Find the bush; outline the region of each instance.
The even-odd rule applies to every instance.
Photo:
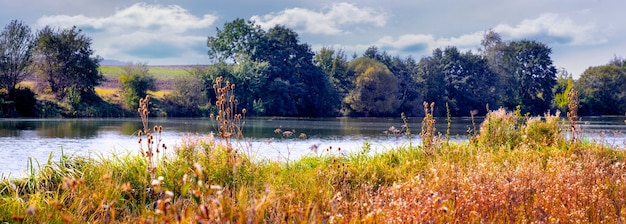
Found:
[[[11,94],[4,94],[0,95],[0,100],[2,116],[7,117],[19,116],[32,117],[36,116],[36,107],[37,101],[35,97],[35,93],[28,88],[19,88],[14,90]]]
[[[122,86],[122,95],[124,99],[124,105],[127,109],[131,110],[135,110],[138,106],[138,101],[146,95],[149,90],[156,91],[155,78],[148,73],[148,69],[146,64],[132,64],[124,66],[124,70],[120,76],[119,75],[119,80]]]
[[[518,130],[518,116],[511,112],[507,112],[505,109],[501,108],[498,110],[489,112],[486,117],[485,121],[480,126],[480,133],[477,139],[478,143],[488,146],[506,146],[512,148],[520,142],[521,136]]]
[[[202,79],[192,74],[188,74],[179,78],[174,81],[171,93],[164,98],[164,103],[167,108],[167,112],[168,116],[208,116],[209,112],[208,113],[209,107],[206,95],[206,88]]]
[[[523,143],[529,146],[540,146],[544,147],[549,146],[556,146],[560,143],[563,143],[565,140],[561,134],[562,132],[562,128],[560,124],[560,114],[558,111],[554,116],[546,114],[543,121],[540,117],[534,117],[527,120],[524,128],[522,137]]]

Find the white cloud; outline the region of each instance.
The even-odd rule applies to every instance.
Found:
[[[144,3],[138,3],[117,11],[110,16],[102,17],[91,17],[83,15],[65,15],[43,16],[37,21],[37,25],[41,27],[48,25],[65,28],[76,26],[81,29],[94,40],[92,47],[96,50],[96,54],[106,58],[122,60],[149,60],[153,58],[176,57],[184,53],[200,54],[199,49],[192,49],[205,44],[206,36],[200,36],[192,34],[193,30],[207,28],[213,25],[217,18],[213,15],[205,15],[198,17],[192,14],[182,7],[175,5],[164,6],[160,5],[152,5]]]
[[[317,12],[301,8],[295,8],[287,9],[275,14],[270,14],[261,16],[255,15],[249,19],[266,29],[279,25],[284,25],[288,27],[295,28],[302,32],[318,34],[340,34],[346,32],[342,27],[346,25],[363,24],[370,24],[377,27],[385,26],[387,17],[384,12],[375,10],[370,8],[359,8],[352,4],[346,3],[336,3],[324,12]]]
[[[595,25],[591,23],[582,25],[577,24],[568,17],[562,16],[558,14],[550,13],[545,13],[534,19],[528,19],[524,20],[514,27],[507,24],[501,24],[494,27],[494,31],[499,33],[505,37],[516,39],[528,38],[529,39],[538,38],[539,40],[544,39],[548,42],[553,42],[553,44],[560,44],[579,45],[603,43],[607,41],[605,37],[597,37],[598,32],[595,29]]]
[[[589,24],[583,25],[577,25],[570,18],[548,13],[540,16],[534,19],[527,19],[514,26],[506,24],[499,24],[493,30],[501,34],[504,40],[529,39],[545,43],[549,45],[556,45],[560,44],[569,45],[586,45],[602,43],[607,41],[606,38],[595,36],[598,32],[594,32],[594,25]],[[441,37],[437,38],[430,34],[404,34],[396,37],[388,36],[383,36],[372,44],[382,48],[387,49],[393,53],[420,53],[427,54],[437,48],[444,48],[449,46],[453,46],[463,50],[470,50],[479,48],[485,31],[478,31],[473,33],[465,34],[455,37]]]
[[[71,16],[66,15],[44,16],[40,18],[37,22],[39,26],[50,25],[55,25],[63,27],[70,27],[74,25],[81,27],[87,27],[98,30],[106,30],[110,32],[125,32],[138,29],[142,30],[165,31],[178,33],[182,33],[190,29],[197,29],[209,27],[214,23],[217,17],[212,15],[204,15],[201,19],[191,14],[185,9],[179,6],[175,5],[164,6],[160,5],[151,5],[144,3],[137,3],[129,7],[118,11],[111,16],[98,18],[81,15]]]

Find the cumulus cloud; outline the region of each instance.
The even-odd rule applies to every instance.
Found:
[[[534,19],[527,19],[514,26],[506,24],[499,24],[492,29],[501,34],[505,40],[510,40],[527,39],[534,40],[551,45],[559,44],[566,45],[586,45],[606,42],[607,40],[603,37],[594,36],[595,32],[593,24],[580,25],[573,22],[570,18],[561,16],[557,14],[547,13],[540,16]],[[455,37],[436,37],[431,34],[405,34],[397,37],[385,36],[375,41],[374,45],[393,52],[423,53],[426,54],[437,48],[444,48],[448,46],[454,46],[462,50],[469,50],[478,48],[485,32],[486,31],[479,31]]]
[[[410,34],[402,35],[396,38],[389,36],[385,36],[376,41],[375,45],[394,52],[401,52],[412,53],[416,52],[421,53],[427,53],[437,48],[443,48],[449,46],[453,46],[458,48],[461,50],[469,50],[474,49],[479,45],[483,35],[483,31],[470,34],[462,35],[458,37],[442,38],[436,38],[431,34]]]
[[[191,49],[206,41],[206,36],[193,35],[191,31],[211,27],[218,17],[206,14],[199,18],[182,7],[175,5],[166,6],[155,4],[138,3],[119,10],[109,16],[103,17],[91,17],[83,15],[63,15],[43,16],[37,21],[37,25],[41,27],[48,25],[65,28],[75,26],[81,29],[93,38],[93,47],[98,55],[108,58],[124,60],[148,60],[152,58],[174,58],[186,53],[198,53],[197,49]],[[165,50],[158,50],[154,48],[160,48]]]
[[[352,4],[348,3],[335,3],[329,8],[322,12],[317,12],[301,8],[296,8],[286,9],[280,12],[261,16],[256,15],[251,17],[251,20],[265,29],[273,27],[277,25],[283,25],[297,30],[303,32],[317,34],[339,34],[347,32],[342,28],[347,25],[362,24],[370,24],[377,27],[385,26],[387,17],[384,12],[368,8],[359,8]]]
[[[586,24],[582,25],[574,23],[569,17],[562,16],[558,14],[550,13],[545,13],[534,19],[527,19],[514,26],[506,24],[501,24],[494,27],[494,31],[499,33],[506,37],[514,39],[538,39],[538,42],[545,38],[545,42],[552,42],[555,44],[568,44],[573,45],[602,43],[607,41],[606,38],[593,36],[597,33],[593,24]]]

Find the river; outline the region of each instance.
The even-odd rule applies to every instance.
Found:
[[[0,177],[19,177],[25,175],[30,158],[36,164],[46,164],[49,159],[57,161],[61,154],[88,156],[96,158],[108,157],[114,154],[135,154],[139,152],[137,132],[141,127],[141,119],[0,119]],[[286,161],[296,159],[304,155],[317,153],[333,147],[333,153],[348,153],[362,149],[365,143],[369,144],[373,153],[409,144],[409,138],[405,135],[395,135],[388,131],[392,126],[400,130],[404,124],[400,118],[290,118],[257,117],[246,118],[243,127],[244,139],[235,142],[234,146],[241,151],[252,155],[256,159],[265,159]],[[172,149],[181,143],[183,138],[205,137],[216,129],[214,123],[207,119],[150,118],[149,125],[163,126],[162,143]],[[583,139],[601,141],[622,147],[626,144],[624,116],[613,116],[609,117],[587,117],[582,119]],[[475,127],[470,118],[452,118],[450,130],[451,141],[462,141],[467,139],[467,130]],[[418,144],[422,118],[409,118],[408,127],[412,129],[411,144]],[[447,127],[446,118],[437,118],[437,131],[445,134]],[[277,128],[295,133],[291,136],[287,136],[274,132]],[[483,118],[477,118],[475,122],[476,130]],[[302,132],[307,138],[298,138]]]

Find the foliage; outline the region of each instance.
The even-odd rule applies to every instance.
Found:
[[[242,81],[253,80],[253,84],[264,87],[263,91],[259,91],[255,99],[241,99],[248,105],[252,105],[256,100],[258,108],[258,102],[264,102],[263,111],[268,115],[293,116],[327,116],[336,115],[337,111],[335,108],[339,102],[335,92],[322,70],[314,64],[313,53],[308,45],[300,43],[296,32],[281,26],[273,27],[266,32],[252,22],[246,22],[240,18],[232,22],[225,24],[223,30],[218,29],[215,37],[209,37],[207,45],[209,49],[209,56],[222,62],[232,61],[236,64],[245,64],[252,65],[252,70],[247,69],[243,71],[252,71],[252,77],[239,77]],[[258,69],[260,65],[265,69]],[[228,75],[223,77],[228,80]]]
[[[611,63],[601,66],[589,67],[581,76],[577,81],[574,88],[579,91],[581,99],[580,102],[580,115],[622,115],[626,113],[626,60],[620,59],[614,59]]]
[[[391,72],[398,80],[398,91],[396,96],[400,104],[398,110],[410,116],[422,116],[424,115],[420,109],[423,96],[422,96],[419,91],[423,86],[419,83],[419,68],[418,63],[411,56],[403,59],[398,56],[392,57],[385,52],[380,52],[377,47],[372,46],[366,50],[363,56],[374,59],[386,65]]]
[[[37,45],[34,52],[35,52],[34,64],[38,71],[38,74],[45,83],[40,83],[42,89],[48,89],[60,99],[63,99],[69,87],[74,86],[80,93],[90,94],[94,94],[94,87],[100,83],[103,78],[102,74],[97,71],[101,58],[91,56],[95,53],[91,47],[91,38],[81,33],[81,30],[75,27],[68,29],[59,30],[47,26],[38,32],[37,39]]]
[[[435,49],[432,56],[423,58],[419,64],[419,76],[423,87],[422,92],[426,100],[440,105],[435,110],[437,115],[442,116],[448,110],[442,106],[449,105],[451,116],[466,116],[472,111],[478,111],[485,113],[485,105],[494,104],[495,100],[494,96],[496,90],[495,85],[498,81],[496,74],[491,71],[486,60],[481,57],[470,52],[461,53],[454,47],[449,47],[444,50],[439,49]]]
[[[519,116],[502,108],[495,111],[490,111],[487,115],[484,122],[480,126],[480,133],[476,139],[479,144],[496,149],[503,146],[506,149],[510,149],[516,147],[521,141],[522,136],[520,131],[522,127],[518,124]]]
[[[534,41],[526,40],[506,42],[501,41],[500,36],[492,31],[485,35],[483,42],[483,52],[484,56],[489,62],[491,69],[496,72],[500,80],[498,89],[502,92],[498,93],[501,97],[498,105],[502,106],[510,110],[520,105],[523,112],[529,112],[532,114],[542,114],[549,110],[554,96],[553,89],[556,84],[556,69],[553,65],[550,57],[551,49],[544,44]]]
[[[559,71],[554,90],[555,97],[554,98],[554,107],[562,111],[566,111],[568,107],[568,97],[574,86],[574,80],[572,77],[572,75],[563,69]]]
[[[16,89],[18,84],[28,77],[31,72],[29,68],[32,62],[32,50],[34,46],[34,37],[31,33],[31,29],[21,21],[12,20],[0,34],[0,89],[5,89],[11,96]]]
[[[389,70],[385,65],[373,59],[364,57],[355,60],[350,63],[350,68],[356,75],[355,87],[349,92],[344,101],[350,108],[350,113],[363,116],[389,116],[396,112],[399,105],[399,101],[396,97],[398,85],[398,80]]]
[[[354,87],[356,80],[356,76],[355,72],[349,69],[349,62],[343,50],[339,50],[335,51],[335,49],[323,47],[315,56],[315,60],[316,66],[320,68],[324,72],[332,88],[336,91],[338,99],[344,99]],[[344,113],[348,110],[347,105],[341,105],[340,111]]]
[[[167,112],[168,116],[208,116],[208,107],[210,104],[207,99],[206,89],[207,89],[201,77],[203,73],[202,69],[198,68],[187,71],[188,74],[180,77],[175,80],[174,81],[171,93],[164,97],[164,102],[168,107]]]
[[[119,80],[122,86],[122,94],[124,98],[124,104],[128,109],[133,108],[137,108],[139,100],[147,95],[147,91],[151,90],[156,91],[155,80],[148,72],[147,64],[134,64],[132,63],[124,66],[123,71],[119,76]]]
[[[11,93],[0,93],[0,114],[4,117],[12,117],[16,116],[29,117],[36,117],[37,113],[36,107],[37,101],[35,97],[35,93],[28,88],[21,87],[23,88],[14,89]]]

